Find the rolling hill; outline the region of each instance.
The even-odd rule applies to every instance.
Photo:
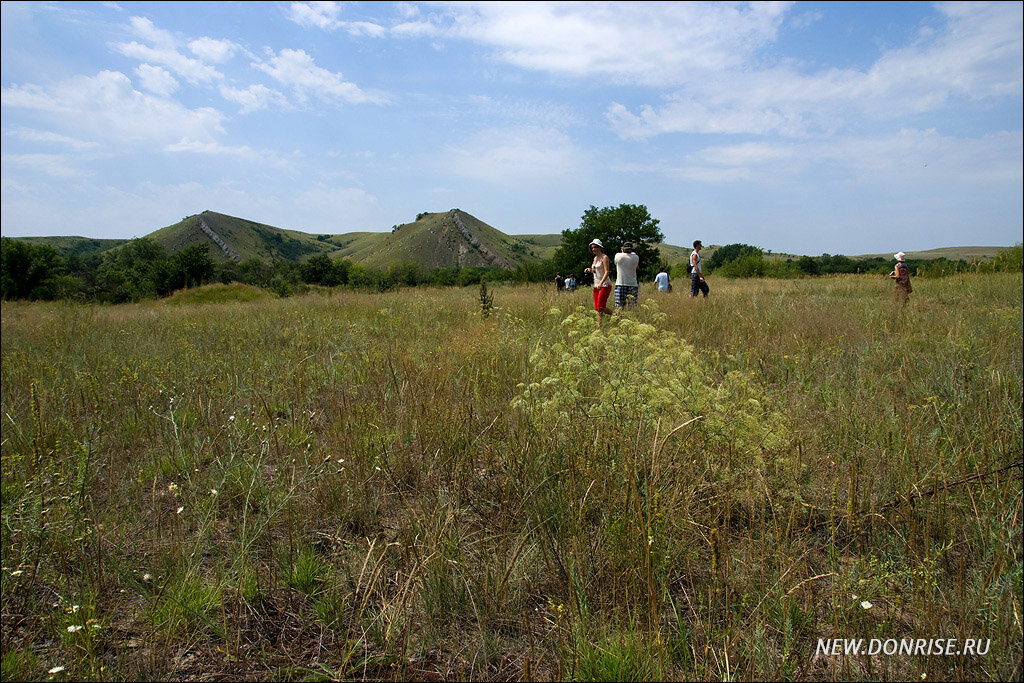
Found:
[[[552,256],[561,243],[561,234],[538,234],[508,235],[458,208],[445,212],[420,214],[414,221],[396,226],[389,232],[356,232],[333,235],[308,233],[280,228],[207,210],[155,231],[145,236],[162,245],[169,254],[192,245],[205,245],[215,260],[240,262],[256,259],[266,262],[304,261],[315,255],[325,255],[334,260],[345,259],[368,267],[383,268],[402,263],[413,263],[425,270],[452,267],[494,267],[513,269],[528,263],[538,263]],[[36,244],[49,244],[63,257],[97,254],[116,248],[129,241],[124,239],[96,239],[80,237],[21,237],[15,238]],[[951,247],[908,253],[910,259],[929,259],[945,257],[951,260],[991,258],[1003,247]],[[685,262],[690,252],[690,247],[662,243],[657,245],[664,260],[671,264]],[[859,260],[878,256],[888,258],[891,254],[866,254],[850,257]],[[792,255],[771,254],[772,258],[800,258]],[[707,245],[704,255],[711,255],[717,246]]]
[[[208,246],[212,257],[218,260],[230,260],[238,262],[255,259],[271,262],[284,260],[301,261],[313,255],[330,253],[335,248],[328,240],[330,236],[317,236],[298,231],[283,229],[210,211],[205,211],[199,214],[189,216],[178,223],[155,231],[146,236],[161,244],[169,254],[194,244],[203,244]]]
[[[128,239],[99,239],[71,236],[53,236],[49,237],[19,237],[15,239],[32,244],[46,244],[53,248],[61,258],[68,258],[72,256],[83,257],[104,252],[117,247],[129,241]]]
[[[525,263],[541,261],[545,256],[538,247],[518,237],[507,235],[469,214],[456,209],[447,212],[421,214],[416,221],[396,226],[391,233],[356,233],[334,237],[330,241],[339,246],[330,256],[378,268],[397,263],[412,262],[426,269],[449,267],[495,267],[513,269]]]
[[[446,267],[496,267],[513,269],[527,262],[539,262],[548,255],[548,244],[507,235],[467,213],[454,209],[447,212],[422,214],[413,222],[396,226],[389,233],[359,232],[336,235],[317,235],[275,227],[210,211],[187,217],[178,223],[158,230],[147,236],[160,244],[170,253],[194,244],[206,244],[215,259],[239,262],[254,259],[272,262],[283,260],[303,261],[314,255],[322,254],[334,259],[345,259],[370,267],[383,268],[394,264],[412,262],[426,269]]]

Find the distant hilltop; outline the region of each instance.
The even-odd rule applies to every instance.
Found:
[[[414,221],[392,227],[391,232],[356,232],[332,235],[289,230],[207,210],[145,235],[172,253],[196,244],[206,245],[212,258],[218,261],[242,262],[255,259],[267,262],[291,261],[301,262],[315,255],[325,255],[333,260],[344,259],[369,267],[386,268],[397,264],[412,263],[423,269],[446,268],[495,267],[512,270],[527,264],[539,263],[551,257],[561,242],[561,234],[508,235],[458,208],[444,212],[419,214]],[[61,256],[83,256],[105,252],[130,241],[126,239],[100,239],[81,237],[24,237],[15,239],[52,246]],[[949,247],[917,252],[906,252],[911,259],[946,258],[952,260],[994,257],[1003,247]],[[691,248],[658,243],[662,258],[672,264],[685,261]],[[866,254],[850,258],[889,258],[891,254]],[[709,245],[704,254],[711,255],[716,247]],[[786,258],[786,254],[771,254],[775,258]]]
[[[284,229],[208,210],[187,217],[175,224],[156,230],[145,237],[159,244],[170,254],[196,244],[205,245],[214,260],[242,262],[253,259],[269,262],[287,261],[302,262],[315,255],[325,255],[333,260],[344,259],[369,267],[382,268],[404,263],[413,263],[423,269],[446,268],[493,267],[512,270],[526,264],[539,263],[550,257],[561,243],[561,235],[507,235],[459,208],[439,213],[422,212],[411,222],[393,226],[389,232],[356,232],[332,235]],[[129,240],[107,239],[103,240],[81,237],[24,237],[19,239],[38,244],[49,244],[62,256],[96,254],[118,247]],[[659,245],[664,256],[677,260],[685,260],[688,250],[670,245]]]

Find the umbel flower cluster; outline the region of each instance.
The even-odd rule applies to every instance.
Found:
[[[784,450],[790,439],[786,422],[751,374],[738,371],[721,371],[716,354],[700,354],[678,334],[659,328],[665,317],[652,306],[635,317],[626,315],[606,319],[600,326],[591,313],[580,310],[563,318],[550,339],[540,340],[530,358],[531,382],[520,384],[512,406],[525,412],[536,428],[575,442],[575,448],[584,447],[600,433],[614,433],[625,439],[647,443],[685,423],[677,439],[678,447],[684,453],[700,454],[700,466],[713,471],[725,468],[732,474],[762,472],[767,458],[776,470],[784,461]],[[552,308],[551,315],[561,318],[561,312]]]

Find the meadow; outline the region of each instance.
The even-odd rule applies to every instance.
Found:
[[[889,280],[872,275],[795,280],[710,280],[709,300],[642,290],[640,309],[596,323],[587,290],[557,295],[552,285],[491,285],[489,308],[476,287],[407,289],[381,293],[325,290],[288,298],[237,296],[238,288],[206,288],[200,296],[122,305],[2,303],[2,675],[4,680],[951,680],[1020,680],[1022,673],[1022,275],[997,272],[915,280],[910,305],[897,307]],[[952,638],[959,654],[836,652],[822,647],[835,639],[905,642]]]

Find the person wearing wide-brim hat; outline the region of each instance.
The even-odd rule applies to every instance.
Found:
[[[593,296],[594,308],[598,313],[613,314],[607,304],[612,288],[610,277],[610,263],[601,240],[596,238],[587,246],[594,257],[591,267],[585,269],[584,273],[591,273],[593,278]]]
[[[894,293],[895,300],[902,305],[908,303],[910,294],[912,290],[910,282],[909,269],[906,263],[906,254],[901,251],[893,255],[897,262],[893,270],[890,274],[890,278],[896,281],[896,287]]]

